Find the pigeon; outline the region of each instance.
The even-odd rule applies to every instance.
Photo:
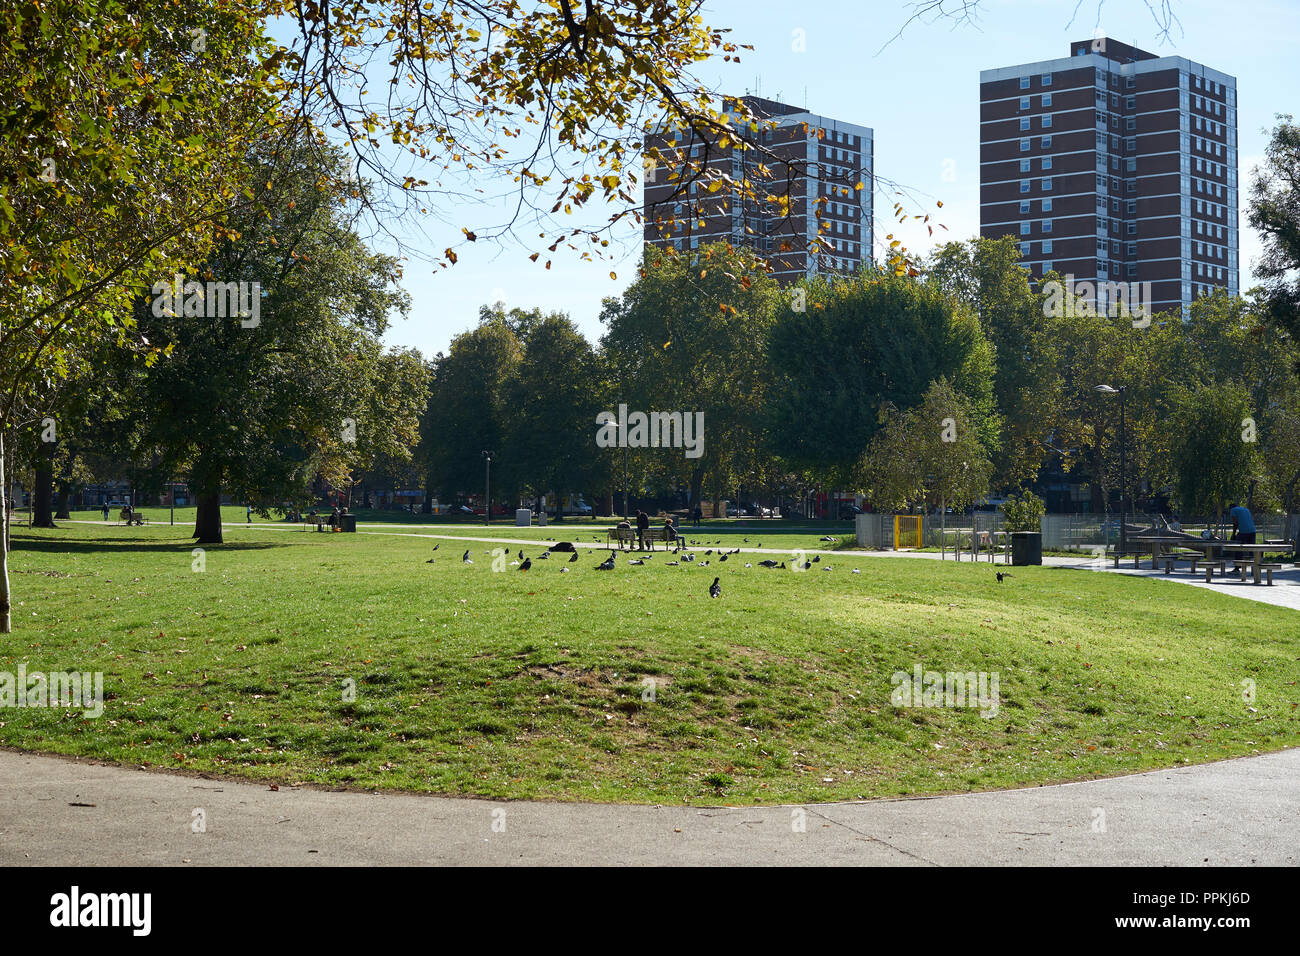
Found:
[[[699,563],[702,565],[700,566],[705,567],[709,566],[710,562],[706,560]]]
[[[430,557],[432,558],[428,559],[425,563],[434,563],[435,558]]]
[[[813,563],[819,563],[821,559],[819,555],[815,555],[813,559],[812,558]]]
[[[712,549],[710,549],[705,552],[706,556],[708,556],[712,554]]]
[[[833,567],[829,565],[827,565],[823,567],[824,572],[825,571],[832,571]]]
[[[525,558],[524,552],[520,548],[518,555],[518,560],[522,562]]]
[[[615,556],[611,553],[609,557],[603,562],[595,567],[596,570],[613,570],[615,566]]]
[[[753,567],[751,563],[747,563],[743,566],[748,569]]]
[[[679,566],[680,562],[676,561],[671,561],[666,563],[666,566]]]
[[[856,568],[852,569],[852,574],[859,574],[861,573],[860,569]]]
[[[441,544],[435,544],[435,545],[432,550],[436,552],[439,548]]]
[[[462,556],[462,562],[468,564],[472,564],[473,562],[469,556],[469,552],[467,549]]]
[[[569,563],[575,563],[578,559],[578,553],[579,552],[575,551],[569,560]]]
[[[718,598],[721,596],[720,579],[715,577],[714,581],[709,588],[709,594],[711,598]]]
[[[719,560],[722,561],[726,561],[728,558],[728,554],[724,553],[720,555]]]
[[[779,565],[777,562],[771,559],[767,559],[758,563],[759,565],[766,568],[775,568]]]
[[[1013,576],[1012,574],[1003,572],[996,572],[996,578],[998,583],[1002,583],[1004,580],[1004,578],[1009,578]]]
[[[807,570],[811,569],[812,562],[808,561],[804,561],[803,570]]]
[[[568,573],[569,571],[570,570],[566,567],[560,569],[560,573]]]
[[[630,565],[637,566],[644,565],[646,561],[639,559],[630,559],[629,562]]]
[[[528,571],[531,567],[532,564],[531,559],[526,558],[519,566],[519,571]]]
[[[549,559],[549,550],[539,555],[539,559]]]

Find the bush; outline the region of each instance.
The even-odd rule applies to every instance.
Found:
[[[1039,532],[1041,528],[1041,519],[1045,512],[1045,501],[1031,492],[1025,491],[1020,496],[1010,495],[1002,506],[1004,515],[1003,530],[1011,532]]]

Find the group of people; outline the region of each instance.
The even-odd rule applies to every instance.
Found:
[[[650,516],[643,510],[639,510],[634,520],[638,545],[638,550],[647,550],[647,533],[650,528]],[[664,540],[670,543],[678,540],[678,533],[675,516],[670,515],[664,519]],[[618,523],[617,528],[621,531],[627,531],[630,535],[632,524],[625,520]]]

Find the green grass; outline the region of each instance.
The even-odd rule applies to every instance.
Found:
[[[329,535],[270,529],[229,529],[227,545],[206,549],[204,573],[195,573],[188,526],[120,528],[65,523],[58,531],[14,530],[15,633],[0,642],[0,671],[103,671],[107,703],[99,720],[60,710],[0,709],[0,742],[9,746],[270,781],[479,795],[635,802],[798,802],[990,789],[1129,772],[1258,752],[1300,742],[1296,613],[1165,581],[1047,568],[1019,568],[1000,586],[988,565],[834,555],[804,574],[742,567],[752,554],[704,566],[669,567],[662,553],[645,566],[593,571],[602,551],[535,562],[533,571],[493,573],[487,544],[469,544],[475,564],[462,565],[460,542],[443,542],[431,565],[433,539],[401,535]],[[1001,703],[992,720],[971,709],[894,707],[891,674],[926,670],[999,673]],[[723,599],[706,596],[714,575],[722,577]],[[1243,700],[1244,680],[1255,681],[1257,699]],[[527,530],[501,526],[493,532],[514,538]],[[346,682],[356,682],[355,702],[343,699]]]

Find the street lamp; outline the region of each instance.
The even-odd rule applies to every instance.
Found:
[[[490,524],[490,468],[494,453],[488,449],[481,452],[485,462],[485,524]]]
[[[1126,542],[1127,489],[1126,476],[1125,392],[1126,386],[1115,388],[1109,385],[1104,384],[1093,387],[1095,391],[1108,395],[1118,395],[1120,402],[1120,453],[1121,507],[1120,540],[1119,546],[1121,554],[1127,551]]]

